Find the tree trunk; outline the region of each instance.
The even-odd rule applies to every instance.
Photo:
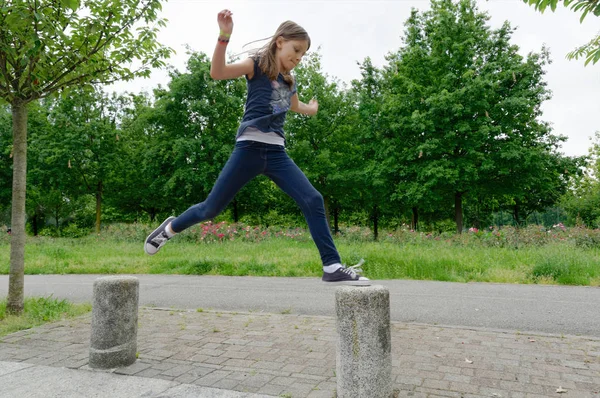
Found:
[[[60,212],[61,206],[60,204],[54,207],[55,213],[56,228],[56,232],[60,237],[60,222],[59,220],[60,216]]]
[[[378,208],[376,204],[373,208],[373,224],[374,236],[374,240],[377,241],[378,239]]]
[[[234,199],[233,202],[233,215],[234,221],[236,224],[239,220],[238,202],[237,199]]]
[[[412,208],[412,219],[411,226],[412,230],[417,231],[418,229],[418,216],[419,218],[418,211],[418,206],[417,208],[416,206]]]
[[[38,236],[38,221],[37,208],[32,218],[32,228],[33,234],[34,236]]]
[[[463,229],[463,224],[462,203],[462,193],[455,193],[455,218],[457,229],[457,233],[461,234]]]
[[[329,198],[324,196],[324,205],[326,220],[331,232],[331,221],[329,209],[330,205],[330,201]]]
[[[513,211],[513,217],[517,227],[519,227],[521,226],[520,213],[520,206],[517,202],[514,206]]]
[[[340,207],[336,206],[334,208],[334,234],[337,234],[339,231],[339,208]]]
[[[101,208],[102,200],[103,186],[102,181],[99,181],[97,186],[96,193],[96,224],[95,226],[96,234],[100,234],[101,220]]]
[[[24,305],[24,264],[25,242],[25,210],[27,155],[27,105],[16,101],[12,106],[13,136],[13,176],[11,222],[11,250],[9,284],[7,303],[7,313],[18,315],[22,313]]]

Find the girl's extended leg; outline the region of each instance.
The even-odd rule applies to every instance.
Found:
[[[237,143],[233,152],[220,174],[214,186],[205,201],[192,206],[170,223],[172,230],[177,233],[182,231],[197,223],[214,218],[223,211],[239,190],[252,179],[262,172],[264,165],[264,161],[261,162],[260,153],[252,141],[242,141]]]
[[[360,270],[356,268],[362,264],[362,259],[357,266],[348,268],[340,264],[340,257],[334,243],[326,220],[323,197],[312,185],[304,174],[289,157],[284,149],[272,149],[268,157],[268,167],[264,173],[269,177],[285,192],[293,198],[300,207],[308,223],[311,234],[320,253],[324,271],[322,281],[332,285],[358,285],[365,286],[371,283],[368,279],[359,275]]]
[[[191,207],[177,218],[170,217],[147,237],[144,246],[145,252],[151,255],[155,254],[173,235],[197,223],[216,217],[227,205],[241,188],[253,178],[262,172],[265,167],[265,162],[260,156],[260,151],[252,141],[237,142],[234,150],[205,201]]]
[[[268,164],[267,169],[264,174],[270,178],[286,193],[294,199],[301,209],[308,224],[311,234],[320,254],[323,265],[326,266],[342,262],[333,240],[326,219],[323,197],[312,185],[304,174],[287,154],[283,148],[279,150],[275,149],[270,149],[268,156]]]

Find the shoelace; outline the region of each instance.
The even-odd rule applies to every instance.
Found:
[[[364,271],[360,268],[364,263],[364,259],[361,259],[358,264],[354,265],[355,266],[346,267],[342,268],[341,271],[348,274],[352,277],[354,278],[356,277],[358,273],[362,273]]]
[[[152,241],[160,246],[161,245],[166,241],[169,239],[169,238],[164,231],[162,232],[152,239]]]

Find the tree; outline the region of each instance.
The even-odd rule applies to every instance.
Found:
[[[358,123],[354,132],[355,140],[354,150],[349,152],[349,157],[355,166],[350,168],[353,178],[356,191],[350,197],[358,207],[363,207],[368,210],[369,217],[373,227],[374,240],[378,240],[378,228],[380,219],[384,210],[390,203],[390,198],[393,192],[390,182],[394,177],[394,172],[389,169],[391,163],[395,162],[392,154],[395,152],[395,147],[389,147],[390,142],[384,139],[387,129],[383,122],[384,114],[382,101],[383,97],[383,83],[382,72],[373,65],[370,58],[366,58],[360,66],[362,79],[353,81],[353,89],[357,96],[356,108],[358,115]]]
[[[567,59],[578,59],[581,57],[585,57],[585,65],[591,62],[594,64],[600,60],[600,35],[597,35],[587,43],[579,47],[575,50],[567,54]],[[590,13],[600,18],[600,0],[562,0],[565,7],[569,7],[574,11],[582,11],[583,13],[580,19],[581,23],[586,16]],[[550,7],[552,11],[556,10],[557,5],[561,0],[523,0],[526,4],[533,5],[537,11],[538,10],[543,13],[546,8]]]
[[[507,195],[514,197],[528,186],[526,178],[542,174],[545,156],[536,156],[541,151],[545,153],[554,148],[555,139],[546,123],[537,120],[541,113],[540,106],[550,95],[543,80],[544,72],[543,67],[548,61],[547,52],[531,54],[525,60],[518,52],[518,47],[509,43],[513,30],[507,22],[500,29],[492,30],[486,25],[487,15],[478,11],[474,1],[462,0],[457,3],[447,0],[433,0],[431,10],[421,15],[415,10],[406,24],[406,45],[395,54],[391,54],[386,76],[388,87],[385,112],[390,119],[387,123],[390,127],[389,143],[383,146],[399,150],[392,154],[397,160],[390,165],[409,182],[405,189],[401,186],[397,192],[409,205],[418,202],[439,207],[438,203],[453,203],[457,233],[463,230],[463,201],[467,195],[473,194],[481,197]],[[527,164],[528,175],[518,173],[520,164]]]
[[[576,175],[571,181],[571,187],[564,195],[561,202],[571,219],[578,223],[582,223],[591,228],[600,228],[600,182],[599,178],[600,174],[600,131],[597,131],[593,140],[592,145],[589,149],[589,157],[586,159],[587,163],[583,173]]]
[[[71,87],[94,82],[109,82],[141,76],[148,76],[152,67],[162,67],[171,50],[156,43],[156,32],[166,23],[157,16],[161,6],[158,0],[108,2],[100,0],[25,0],[5,2],[0,11],[0,98],[11,105],[13,125],[13,168],[11,260],[7,309],[9,313],[20,314],[23,308],[25,230],[25,218],[27,131],[27,105],[41,98],[62,93]],[[132,63],[140,64],[137,68],[130,67]]]
[[[404,42],[407,44],[397,52],[388,55],[389,66],[383,71],[383,86],[382,123],[386,125],[387,134],[383,138],[384,142],[381,146],[389,149],[385,157],[388,162],[388,170],[392,178],[389,184],[392,190],[392,198],[411,209],[411,228],[416,231],[419,227],[420,214],[424,211],[431,212],[443,206],[443,198],[436,194],[434,188],[440,179],[446,178],[438,173],[424,172],[431,159],[427,154],[427,140],[425,136],[428,119],[426,98],[429,94],[429,89],[436,81],[431,63],[430,46],[423,29],[424,17],[414,10],[405,24]]]
[[[61,163],[53,150],[54,142],[47,139],[49,135],[54,138],[53,131],[55,130],[50,121],[49,115],[55,100],[54,98],[46,98],[28,105],[28,132],[27,191],[26,210],[33,234],[37,236],[46,219],[54,218],[56,227],[56,234],[60,229],[60,220],[69,216],[72,200],[67,195],[72,188],[77,186],[76,182],[70,178],[70,174],[66,163]]]
[[[169,199],[157,194],[153,186],[157,172],[153,170],[151,161],[152,157],[148,152],[156,140],[157,128],[151,120],[155,117],[152,100],[148,94],[143,93],[135,95],[130,94],[127,105],[123,109],[123,114],[119,131],[119,145],[116,149],[115,157],[110,174],[112,190],[111,195],[106,198],[106,202],[118,209],[121,215],[135,215],[134,218],[137,222],[137,215],[144,212],[148,214],[153,222],[157,212],[162,212],[169,208]]]
[[[102,201],[107,185],[108,179],[116,159],[119,142],[118,126],[125,98],[115,94],[107,95],[100,90],[89,87],[74,88],[70,93],[53,102],[49,114],[50,127],[37,136],[36,142],[44,155],[45,167],[38,172],[50,174],[41,180],[47,181],[66,172],[68,176],[63,177],[64,188],[62,194],[70,193],[69,197],[79,197],[83,194],[92,194],[96,203],[96,218],[95,227],[96,233],[100,232],[102,208]]]
[[[501,207],[511,212],[516,225],[522,225],[530,215],[536,212],[542,212],[549,207],[555,205],[566,192],[569,187],[572,178],[577,178],[581,171],[583,157],[566,157],[554,150],[549,150],[545,148],[538,147],[536,148],[527,148],[523,151],[526,155],[521,158],[523,162],[516,162],[513,169],[513,174],[518,187],[514,187],[512,195],[506,197]]]

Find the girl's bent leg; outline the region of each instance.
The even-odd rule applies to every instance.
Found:
[[[319,251],[324,266],[342,262],[335,246],[326,218],[323,197],[312,185],[304,174],[286,153],[283,149],[281,152],[269,158],[268,168],[265,174],[270,178],[286,193],[293,198],[300,207],[308,224],[311,235]]]
[[[192,206],[178,217],[171,222],[171,228],[178,233],[197,223],[216,217],[229,203],[240,189],[247,183],[262,171],[263,163],[260,158],[260,152],[254,148],[253,141],[243,141],[236,144],[235,149],[224,167],[211,191],[205,201]]]

